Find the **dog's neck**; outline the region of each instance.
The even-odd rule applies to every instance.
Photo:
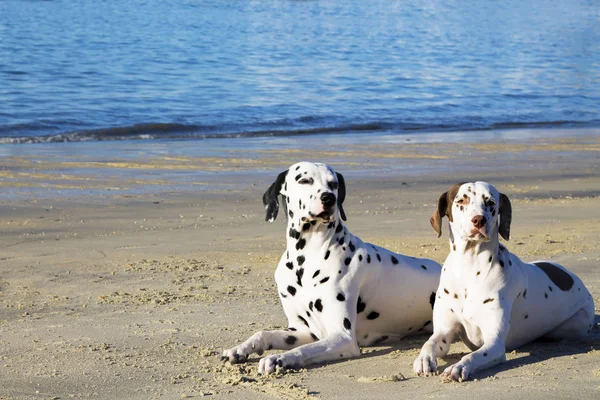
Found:
[[[316,223],[315,221],[307,222],[290,218],[288,219],[286,235],[287,239],[287,250],[293,253],[302,252],[307,248],[318,249],[327,249],[334,240],[336,240],[336,236],[342,236],[349,233],[338,216],[334,221],[327,223]]]

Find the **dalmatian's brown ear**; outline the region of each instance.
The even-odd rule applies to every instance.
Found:
[[[438,235],[438,239],[442,233],[442,229],[441,225],[443,217],[446,215],[451,223],[453,220],[451,207],[454,199],[456,196],[460,188],[465,182],[453,185],[448,191],[441,194],[438,200],[437,208],[430,219],[430,222],[434,230]]]
[[[276,179],[263,195],[263,205],[265,206],[266,214],[265,220],[268,222],[273,222],[276,218],[278,213],[279,207],[279,200],[278,200],[281,189],[285,181],[288,171],[287,170],[280,173]]]
[[[499,195],[500,204],[499,207],[499,228],[498,232],[504,239],[508,241],[510,236],[510,227],[512,219],[512,207],[509,198],[505,194],[501,193]]]
[[[347,220],[345,212],[342,205],[345,199],[346,195],[346,189],[345,180],[342,174],[336,172],[338,183],[338,190],[337,203],[340,216],[343,221]]]

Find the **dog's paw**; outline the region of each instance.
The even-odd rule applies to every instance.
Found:
[[[442,374],[443,381],[448,382],[452,381],[461,382],[467,380],[469,377],[471,372],[469,368],[461,362],[452,365],[446,368]]]
[[[437,371],[437,362],[435,358],[428,355],[421,355],[413,362],[413,368],[415,373],[420,376],[422,375],[427,376],[435,375]]]
[[[258,368],[258,373],[262,375],[270,374],[282,369],[298,368],[299,366],[298,360],[295,356],[285,353],[265,357],[260,360]]]
[[[221,358],[222,361],[228,361],[233,364],[246,362],[251,351],[249,351],[243,346],[237,346],[230,349],[223,351]]]

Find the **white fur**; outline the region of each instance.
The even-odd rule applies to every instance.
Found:
[[[340,219],[341,205],[345,192],[343,178],[326,165],[303,162],[290,167],[284,181],[274,183],[265,195],[267,220],[275,219],[278,208],[272,197],[281,194],[287,207],[287,249],[282,256],[275,273],[275,278],[283,307],[288,320],[288,330],[259,331],[240,345],[223,352],[223,359],[233,362],[244,362],[251,353],[262,354],[264,350],[280,349],[289,351],[264,357],[259,363],[259,372],[269,374],[280,368],[299,367],[327,361],[358,356],[360,346],[396,339],[424,330],[431,330],[432,306],[430,302],[439,281],[440,265],[431,260],[404,256],[364,242],[350,233]],[[338,203],[330,207],[325,207],[321,198],[324,192],[334,194]]]
[[[594,318],[594,305],[592,297],[580,279],[556,263],[548,263],[544,266],[563,276],[563,282],[572,280],[572,287],[551,279],[538,265],[525,263],[499,243],[499,230],[503,217],[505,225],[500,233],[508,239],[511,215],[509,200],[492,186],[484,182],[474,182],[461,185],[456,195],[448,199],[448,206],[451,211],[452,220],[449,224],[450,232],[450,252],[444,264],[434,309],[434,333],[424,345],[419,356],[414,363],[414,371],[420,375],[428,375],[437,373],[437,359],[446,355],[453,340],[457,335],[474,351],[444,370],[443,377],[453,380],[463,380],[468,378],[476,371],[491,367],[505,361],[505,352],[540,337],[561,338],[580,338],[590,334]],[[480,229],[475,228],[473,220],[477,216],[484,216],[488,222]],[[431,220],[435,228],[436,214]],[[442,207],[439,218],[445,215]]]

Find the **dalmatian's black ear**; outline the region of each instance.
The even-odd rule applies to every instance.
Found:
[[[504,239],[508,241],[510,236],[510,227],[512,219],[512,207],[509,198],[505,194],[501,193],[499,195],[500,204],[499,207],[499,228],[498,232]]]
[[[268,222],[273,222],[276,218],[278,213],[279,207],[279,202],[278,198],[282,187],[287,176],[288,170],[287,170],[280,173],[276,179],[263,195],[263,203],[265,207],[266,211],[266,215],[265,220]]]
[[[452,212],[452,205],[453,201],[457,194],[459,189],[464,183],[459,183],[451,187],[448,191],[441,194],[439,198],[437,207],[430,220],[433,229],[438,235],[438,239],[442,233],[442,229],[441,225],[443,217],[446,215],[451,223],[453,221]]]
[[[340,216],[343,221],[346,221],[347,219],[345,212],[342,205],[345,199],[346,195],[346,189],[345,180],[342,174],[336,172],[338,183],[338,190],[337,203]]]

